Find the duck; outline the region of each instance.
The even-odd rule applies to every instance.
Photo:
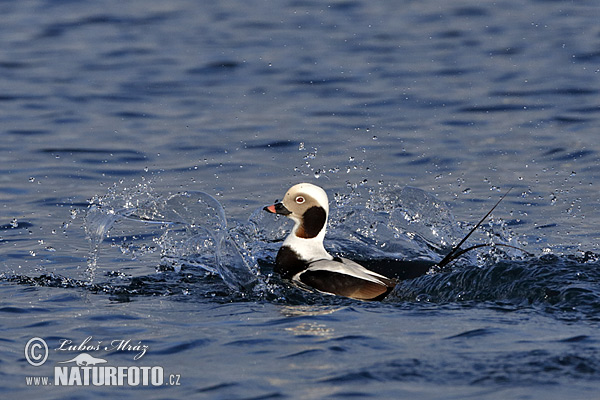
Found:
[[[324,247],[324,239],[326,234],[329,209],[328,197],[324,189],[311,183],[300,183],[291,187],[280,202],[264,207],[265,211],[287,217],[294,221],[294,226],[284,241],[276,256],[274,271],[284,279],[290,281],[298,286],[313,288],[320,292],[365,301],[382,301],[397,285],[397,280],[372,271],[349,259],[331,255]]]
[[[326,232],[329,209],[328,197],[324,189],[311,183],[300,183],[291,187],[286,193],[282,201],[263,207],[266,212],[285,216],[295,221],[292,230],[283,243],[276,256],[274,271],[283,278],[303,288],[310,287],[320,292],[365,301],[381,301],[391,293],[399,281],[396,277],[390,278],[370,270],[347,258],[333,256],[326,251],[323,243]],[[461,249],[468,239],[481,225],[511,191],[511,186],[491,208],[472,228],[446,255],[443,259],[427,269],[440,271],[462,255],[477,248],[490,246],[514,248],[529,256],[534,256],[522,248],[506,244],[479,244]]]

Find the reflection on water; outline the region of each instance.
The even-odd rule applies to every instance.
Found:
[[[285,328],[285,330],[294,334],[295,335],[304,335],[324,337],[332,337],[334,333],[334,328],[328,328],[327,325],[313,322],[309,322],[307,323],[301,323],[294,327]]]
[[[282,306],[280,310],[281,314],[288,317],[309,316],[329,315],[347,308],[347,306],[334,306],[312,305],[297,305],[295,306]]]

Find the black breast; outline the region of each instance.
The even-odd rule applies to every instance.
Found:
[[[297,253],[288,246],[282,246],[278,252],[276,259],[276,264],[274,270],[277,273],[284,279],[292,279],[294,275],[306,269],[308,265],[305,261],[301,260]]]

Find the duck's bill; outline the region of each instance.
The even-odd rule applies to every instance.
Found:
[[[274,214],[287,215],[291,214],[291,211],[290,211],[280,202],[277,203],[263,208],[266,211]]]

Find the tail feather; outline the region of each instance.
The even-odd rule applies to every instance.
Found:
[[[512,189],[512,187],[507,190],[507,191],[488,212],[470,231],[441,261],[437,264],[437,267],[442,268],[466,252],[476,248],[485,246],[487,245],[480,245],[474,246],[460,252],[460,248],[466,241],[479,227],[488,217],[500,203],[508,194]]]

